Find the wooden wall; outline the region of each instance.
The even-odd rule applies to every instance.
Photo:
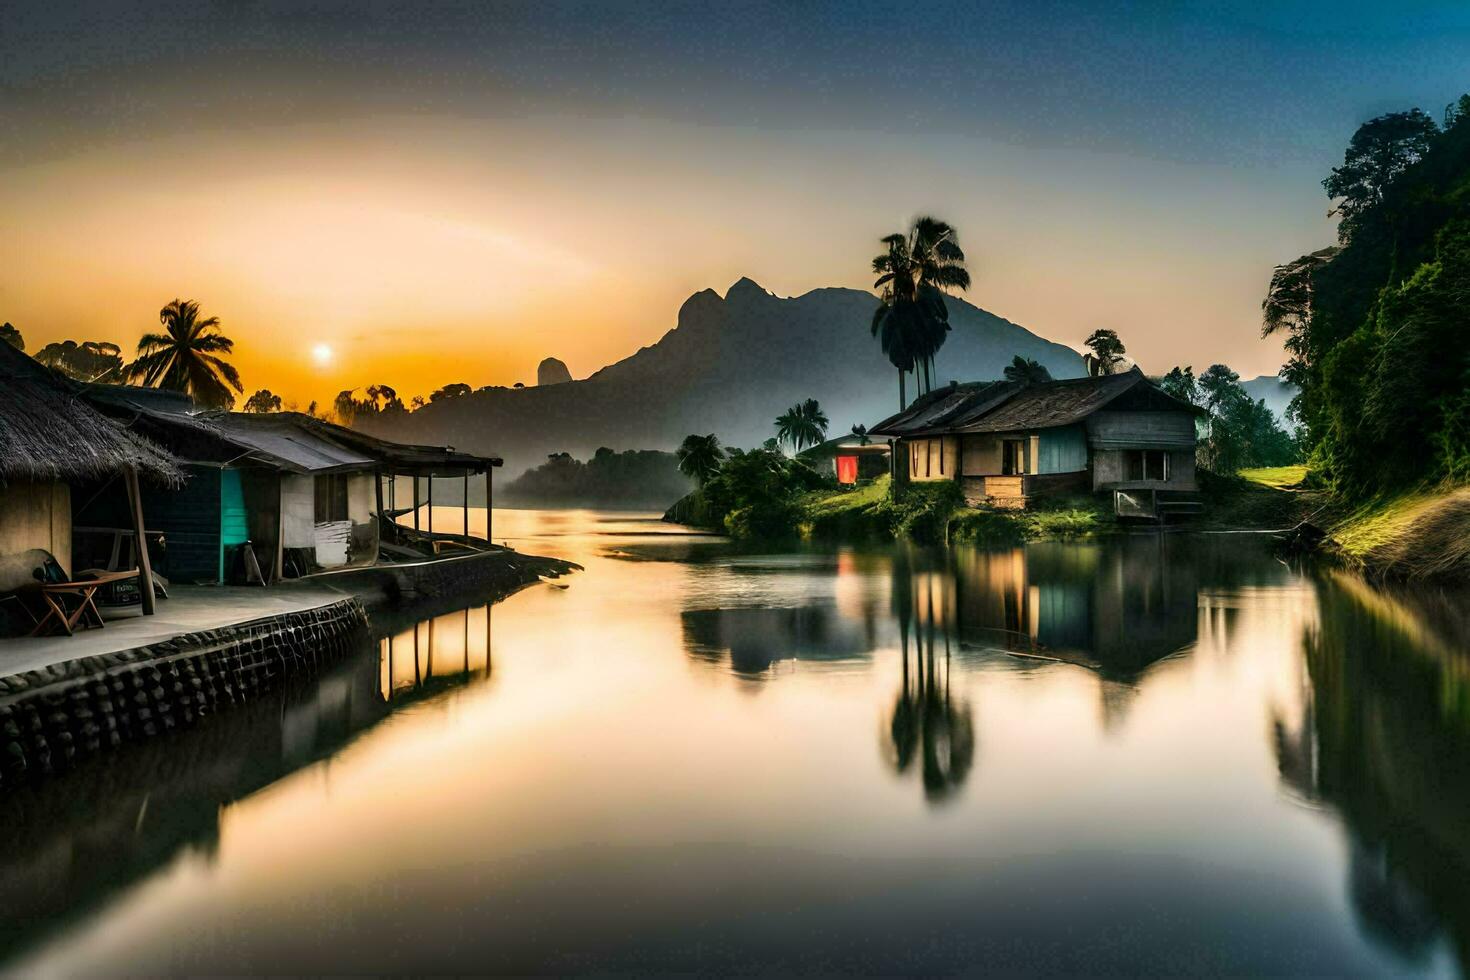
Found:
[[[0,556],[17,554],[33,549],[42,549],[51,553],[69,575],[72,570],[72,522],[70,489],[66,484],[57,482],[12,481],[0,486]]]
[[[907,466],[908,479],[914,482],[928,482],[957,479],[960,475],[959,438],[954,436],[905,440],[902,445],[903,459]]]

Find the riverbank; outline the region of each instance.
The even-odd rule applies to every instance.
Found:
[[[888,476],[855,488],[813,490],[795,496],[786,510],[789,536],[822,541],[885,541],[903,538],[923,543],[1020,544],[1028,541],[1089,538],[1123,531],[1106,495],[1074,494],[1043,500],[1024,511],[967,507],[954,483],[911,484],[894,500]],[[1224,477],[1201,473],[1200,495],[1206,509],[1187,526],[1200,530],[1284,531],[1300,521],[1312,504],[1312,499],[1287,487],[1301,480],[1300,467],[1266,471],[1251,471],[1252,476]],[[697,491],[681,499],[663,516],[666,521],[722,531],[740,537],[741,526],[721,523]]]
[[[1376,499],[1336,513],[1327,525],[1324,550],[1349,567],[1378,578],[1413,580],[1429,579],[1470,582],[1470,487],[1459,486],[1418,490]]]
[[[79,761],[123,744],[153,738],[254,700],[296,679],[315,677],[369,640],[367,609],[441,609],[470,595],[490,603],[541,579],[558,577],[578,567],[571,563],[498,548],[470,555],[419,562],[369,567],[310,577],[269,589],[181,587],[160,605],[160,615],[111,621],[106,627],[69,636],[6,640],[8,661],[0,671],[0,785],[63,771]]]

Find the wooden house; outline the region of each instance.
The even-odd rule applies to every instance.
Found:
[[[957,481],[970,505],[1021,509],[1041,497],[1072,492],[1111,492],[1120,515],[1155,517],[1170,511],[1197,510],[1195,473],[1196,419],[1203,411],[1166,393],[1136,369],[1118,375],[1033,383],[1006,381],[956,384],[927,393],[903,411],[870,428],[870,435],[890,437],[894,445],[894,476],[900,482]]]
[[[163,532],[167,541],[167,573],[187,583],[233,581],[243,575],[241,546],[248,542],[263,578],[270,581],[348,565],[370,565],[379,560],[383,535],[399,512],[411,513],[417,526],[420,480],[428,482],[431,502],[433,479],[451,478],[467,486],[471,474],[488,473],[501,461],[440,448],[390,443],[300,413],[195,412],[186,398],[152,389],[98,385],[87,393],[97,406],[172,452],[189,478],[181,489],[145,495],[144,506],[148,529]],[[413,507],[396,508],[397,476],[413,477]],[[118,518],[104,502],[84,515],[88,522],[106,527]],[[460,530],[468,534],[467,514]]]
[[[168,453],[92,407],[80,395],[79,386],[0,341],[0,594],[34,583],[32,575],[40,553],[49,553],[69,578],[91,565],[73,560],[74,511],[92,500],[108,500],[119,514],[119,526],[132,535],[140,523],[139,485],[178,486],[184,475]],[[151,576],[145,576],[149,586],[139,585],[146,611],[152,612]],[[128,567],[147,567],[146,554],[134,554]]]

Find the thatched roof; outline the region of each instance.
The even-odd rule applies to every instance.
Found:
[[[145,478],[175,484],[182,482],[182,474],[172,457],[151,443],[127,431],[124,426],[100,413],[80,396],[80,387],[7,344],[0,343],[0,481],[29,480],[74,482],[110,478],[133,466]]]
[[[904,411],[872,427],[869,434],[900,437],[945,433],[1019,432],[1076,424],[1129,393],[1129,407],[1199,414],[1201,410],[1162,391],[1137,369],[1115,375],[1033,383],[995,382],[957,385],[932,391]]]

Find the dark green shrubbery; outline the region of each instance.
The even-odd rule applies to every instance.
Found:
[[[965,503],[958,483],[945,480],[929,483],[912,483],[898,488],[880,510],[880,516],[886,519],[894,536],[908,538],[919,543],[943,543],[946,539],[950,517]]]
[[[680,501],[669,512],[670,519],[725,531],[738,538],[770,538],[797,535],[801,521],[800,496],[817,489],[835,489],[835,481],[820,474],[800,460],[789,458],[778,450],[761,448],[748,451],[732,449],[715,476],[709,479],[702,489]]]

